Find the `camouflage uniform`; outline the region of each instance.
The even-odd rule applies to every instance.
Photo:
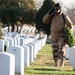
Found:
[[[63,59],[64,61],[65,55],[65,43],[66,45],[64,38],[59,38],[61,39],[52,39],[52,52],[55,63],[56,66],[58,66],[58,62],[57,64],[58,60],[60,60],[60,65],[61,67],[62,65],[61,64],[64,62],[61,62]]]

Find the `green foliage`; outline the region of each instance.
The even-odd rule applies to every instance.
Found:
[[[75,44],[75,38],[72,33],[69,27],[66,26],[64,29],[64,34],[65,40],[70,47],[74,46]]]
[[[33,20],[36,12],[35,7],[35,5],[34,0],[23,0],[21,3],[20,0],[19,1],[20,3],[20,7],[24,9],[25,13],[22,12],[23,16],[23,18],[21,22],[24,23],[29,23],[30,24],[34,22],[34,20]]]
[[[9,8],[4,10],[2,15],[1,16],[1,22],[2,20],[3,24],[7,24],[11,23],[11,24],[16,22],[18,19],[18,14],[20,13],[17,13],[21,11],[19,7],[13,6],[9,6],[11,7],[7,7]]]
[[[44,31],[49,35],[50,31],[50,25],[48,24],[43,24],[42,20],[44,16],[49,10],[53,8],[54,4],[55,4],[53,0],[45,0],[42,6],[37,12],[36,16],[34,20],[36,24],[36,28],[39,30],[43,30]]]
[[[14,23],[15,25],[17,21],[21,21],[19,17],[19,16],[23,16],[24,12],[25,13],[24,9],[21,8],[17,6],[10,6],[10,8],[9,6],[7,10],[7,8],[4,9],[2,15],[1,16],[1,20],[3,24],[11,25],[13,27],[12,30],[13,32],[14,30]]]
[[[31,10],[25,11],[25,14],[24,14],[22,22],[25,23],[29,23],[30,24],[34,22],[34,18],[36,10],[35,10],[29,9]]]
[[[33,23],[33,19],[36,11],[35,10],[35,5],[33,0],[0,0],[0,4],[1,2],[0,7],[0,18],[3,24],[5,24],[10,25],[8,24],[12,25],[13,28],[14,24],[16,24],[18,20],[20,23]],[[20,20],[20,18],[21,18],[21,19]]]

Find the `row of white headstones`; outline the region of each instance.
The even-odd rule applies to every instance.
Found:
[[[28,38],[26,39],[22,37],[16,38],[18,37],[14,38],[7,38],[4,40],[0,40],[0,61],[1,59],[0,64],[0,75],[15,75],[15,73],[20,75],[24,75],[24,66],[29,66],[30,63],[33,62],[33,61],[36,57],[36,55],[41,48],[45,45],[47,37],[46,33],[43,38],[38,40],[39,36],[39,34],[36,34],[34,38]],[[6,52],[4,52],[4,44],[6,44],[7,45]]]
[[[22,32],[23,32],[27,33],[26,32],[30,33],[31,32],[35,32],[36,28],[35,26],[30,26],[32,25],[29,26],[25,24],[24,24],[22,28]]]
[[[19,36],[24,36],[28,34],[32,34],[35,33],[36,29],[36,27],[34,26],[29,25],[31,26],[29,26],[25,24],[22,26],[22,30],[21,27],[19,25],[18,30],[19,32],[20,30],[21,29],[21,33],[20,31]],[[11,26],[9,27],[10,31],[9,33],[8,31],[8,27],[2,28],[2,32],[6,35],[3,36],[11,36],[9,37],[14,36],[17,34],[17,36],[18,36],[17,32],[11,32]],[[15,31],[17,29],[15,26]]]

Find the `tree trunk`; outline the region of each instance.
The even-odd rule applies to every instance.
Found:
[[[14,32],[15,27],[13,22],[11,25],[12,26],[12,30],[10,31]]]
[[[10,32],[9,23],[8,25],[8,32]]]

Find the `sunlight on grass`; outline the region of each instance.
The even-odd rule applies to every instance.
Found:
[[[35,62],[30,63],[30,66],[29,67],[25,67],[25,71],[24,69],[25,73],[25,75],[75,75],[75,71],[73,71],[71,66],[68,65],[68,60],[65,60],[65,67],[63,68],[59,67],[55,67],[53,66],[53,62],[52,53],[51,46],[50,42],[47,41],[46,45],[40,50],[39,51],[37,55],[35,60],[33,61]]]

